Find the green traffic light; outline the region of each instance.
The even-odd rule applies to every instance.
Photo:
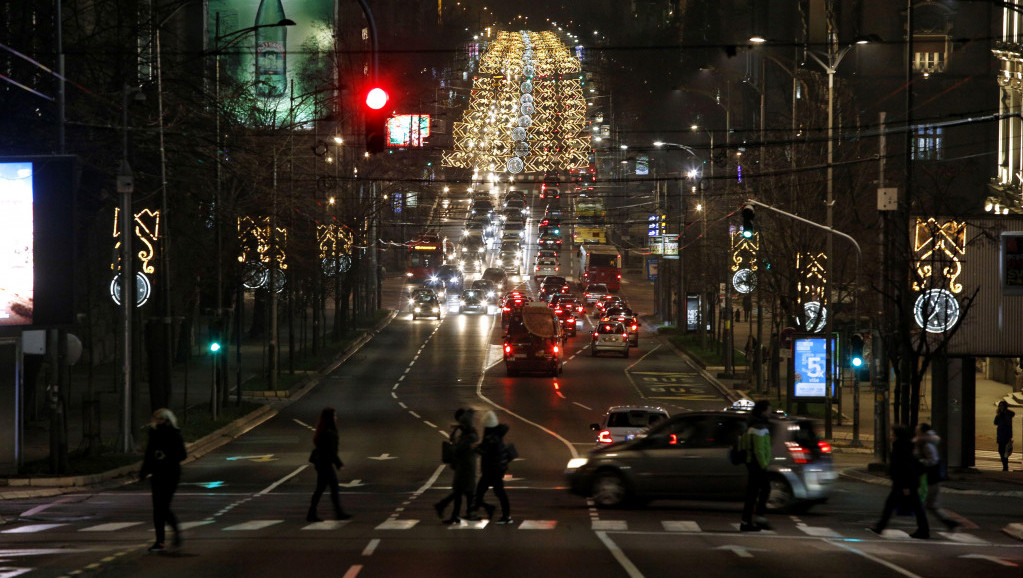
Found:
[[[217,342],[211,342],[209,348],[212,353],[217,353],[221,349],[221,345]]]
[[[742,231],[742,235],[743,237],[748,239],[752,237],[753,235],[753,231],[748,229],[743,229]]]

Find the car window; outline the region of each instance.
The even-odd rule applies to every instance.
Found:
[[[603,323],[598,327],[597,332],[601,334],[612,334],[624,332],[623,331],[620,324]]]
[[[656,422],[657,418],[661,417],[660,414],[650,412],[646,410],[628,410],[630,411],[614,412],[608,416],[608,427],[621,427],[644,428]]]
[[[746,429],[746,424],[745,420],[727,416],[716,417],[710,437],[706,441],[707,447],[730,447]]]

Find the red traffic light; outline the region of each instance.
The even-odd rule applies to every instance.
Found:
[[[383,108],[387,103],[389,99],[389,96],[386,91],[378,87],[375,87],[368,92],[365,100],[366,104],[370,109],[379,110]]]

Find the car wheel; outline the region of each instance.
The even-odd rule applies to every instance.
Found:
[[[591,487],[591,493],[594,503],[601,508],[611,508],[623,505],[628,497],[628,489],[624,480],[620,474],[612,471],[608,471],[598,473]]]
[[[772,475],[769,481],[770,487],[770,491],[767,502],[768,509],[781,512],[786,511],[790,511],[797,503],[794,493],[790,484],[785,478],[779,475]]]

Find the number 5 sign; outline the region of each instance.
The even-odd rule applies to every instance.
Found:
[[[811,337],[793,339],[793,353],[794,385],[793,396],[797,398],[824,398],[826,394],[826,342],[824,337]],[[832,372],[833,382],[837,375],[837,363]],[[832,352],[836,351],[833,344]]]

